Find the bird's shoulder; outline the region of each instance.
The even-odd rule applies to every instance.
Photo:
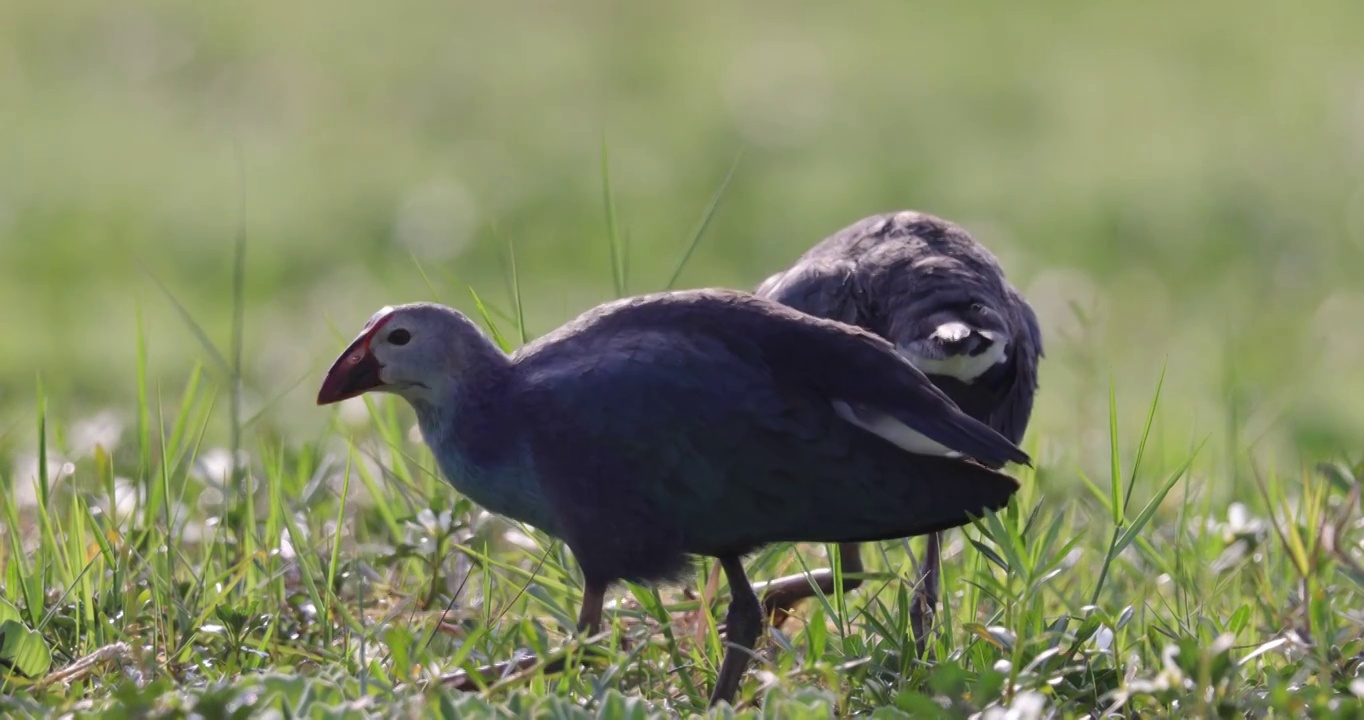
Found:
[[[607,303],[590,310],[518,351],[514,357],[518,362],[539,363],[577,356],[593,356],[609,349],[631,348],[635,353],[666,351],[699,343],[723,346],[727,351],[743,354],[770,339],[794,332],[831,332],[861,336],[864,332],[821,317],[815,317],[774,300],[743,291],[711,288],[643,295]]]
[[[695,322],[680,304],[640,297],[613,302],[593,309],[521,349],[512,356],[519,375],[535,390],[569,390],[600,384],[621,383],[689,384],[701,379],[696,372],[677,373],[710,353],[724,350],[706,334],[690,331]]]
[[[767,318],[774,326],[802,315],[734,293],[705,291],[677,293],[622,301],[594,311],[557,336],[515,357],[514,396],[523,417],[531,417],[532,450],[544,480],[558,494],[592,495],[609,486],[619,502],[705,504],[724,489],[730,466],[779,453],[781,448],[839,434],[829,428],[837,421],[833,408],[817,391],[779,376],[761,347],[759,318]]]
[[[824,360],[834,355],[853,363],[864,353],[890,352],[885,342],[864,330],[814,317],[744,292],[720,290],[697,290],[643,296],[598,307],[514,356],[519,394],[533,406],[583,418],[581,424],[624,433],[655,424],[706,433],[708,427],[726,425],[780,428],[816,404],[821,415],[830,411],[817,377],[826,370]]]

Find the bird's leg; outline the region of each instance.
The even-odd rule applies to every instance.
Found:
[[[805,599],[816,596],[815,587],[823,594],[830,595],[835,592],[835,578],[832,569],[819,569],[808,573],[786,576],[759,585],[757,590],[762,596],[763,613],[765,617],[771,617],[773,626],[779,628],[789,617],[796,604]],[[863,567],[857,543],[843,543],[838,545],[842,577],[842,589],[844,593],[852,592],[862,584]]]
[[[910,618],[918,654],[921,658],[925,656],[929,631],[936,611],[939,589],[940,545],[942,534],[934,532],[928,536],[924,557],[921,563],[920,576],[910,610]]]
[[[578,631],[590,636],[596,634],[600,631],[604,602],[605,588],[589,582],[585,584],[583,599],[577,626]]]
[[[760,603],[746,576],[741,560],[736,556],[720,557],[720,563],[728,579],[731,590],[731,601],[726,620],[726,650],[710,700],[712,706],[723,700],[732,703],[762,628],[763,617]]]

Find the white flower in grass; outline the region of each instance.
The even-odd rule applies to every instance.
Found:
[[[278,550],[278,556],[285,560],[294,560],[297,556],[292,540],[292,533],[287,531],[281,534]]]
[[[1258,535],[1265,530],[1265,520],[1252,516],[1244,504],[1239,502],[1234,502],[1227,508],[1227,520],[1224,526],[1224,531],[1229,540],[1235,538]]]
[[[190,543],[203,543],[212,540],[216,532],[217,523],[212,520],[205,522],[187,518],[178,524],[178,534],[181,542]],[[181,517],[188,515],[183,511]]]
[[[79,458],[93,455],[95,447],[101,447],[110,452],[117,447],[126,424],[112,411],[103,411],[88,419],[74,423],[68,434],[68,448],[73,456]]]
[[[1021,720],[1033,720],[1041,718],[1046,707],[1046,697],[1041,693],[1034,691],[1024,691],[1017,695],[1011,705],[1011,718],[1017,718]]]
[[[297,529],[299,537],[295,537],[293,530],[286,528],[280,535],[279,546],[275,552],[284,560],[294,560],[297,556],[295,543],[306,543],[309,537],[308,520],[307,516],[301,513],[295,513],[294,521],[292,527]]]
[[[116,523],[122,523],[132,518],[143,501],[145,493],[142,488],[136,485],[126,478],[116,477],[114,481],[114,495],[112,505],[107,510]]]
[[[520,529],[522,526],[507,518],[480,509],[475,516],[471,528],[473,536],[481,538],[500,549],[506,549],[506,546],[513,546],[529,552],[537,552],[543,550],[531,537]],[[526,525],[528,529],[534,530],[532,526]]]
[[[339,402],[338,419],[347,429],[356,430],[367,427],[370,421],[370,413],[363,396],[359,396]]]
[[[208,515],[217,515],[221,513],[226,509],[224,504],[225,500],[221,490],[214,487],[206,487],[200,494],[196,502],[196,506],[201,513]]]
[[[1183,688],[1186,678],[1175,658],[1181,653],[1177,645],[1170,644],[1165,646],[1161,654],[1162,662],[1162,670],[1149,680],[1135,680],[1130,685],[1130,689],[1135,692],[1150,693],[1162,692],[1174,688]]]
[[[450,510],[444,510],[438,515],[429,508],[424,508],[418,513],[417,520],[419,525],[428,532],[434,534],[447,534],[453,526],[453,516]]]
[[[448,535],[453,525],[453,517],[451,511],[445,510],[438,515],[429,508],[423,508],[417,515],[415,521],[407,521],[405,531],[405,539],[406,543],[413,546],[421,553],[433,553],[437,551],[437,539]]]
[[[363,478],[368,477],[382,481],[388,472],[383,465],[372,457],[368,451],[358,451],[350,456],[349,462],[344,454],[336,458],[336,463],[328,466],[327,470],[322,476],[326,487],[337,497],[345,493],[347,504],[351,507],[372,507],[374,500]],[[386,453],[386,449],[381,446],[379,450],[381,460],[385,463],[393,462]],[[346,480],[349,471],[349,481]]]
[[[543,549],[534,539],[514,527],[505,532],[504,539],[510,544],[528,552],[537,552]]]
[[[1225,523],[1211,519],[1208,522],[1209,527],[1227,546],[1209,567],[1216,572],[1224,572],[1234,567],[1256,551],[1267,536],[1269,526],[1266,520],[1252,515],[1244,504],[1238,502],[1228,505]]]
[[[233,470],[232,452],[225,448],[213,448],[198,455],[191,469],[191,476],[203,482],[223,487],[232,481],[231,475]],[[250,456],[243,450],[238,450],[236,457],[236,468],[243,470],[249,470]]]
[[[21,509],[32,508],[38,506],[38,484],[36,478],[21,480],[21,476],[16,473],[12,491],[12,500],[14,507]]]
[[[1043,717],[1046,709],[1046,697],[1041,693],[1034,691],[1022,691],[1015,696],[1008,707],[992,706],[978,716],[983,720],[1038,720]]]
[[[1112,649],[1114,638],[1114,632],[1106,626],[1100,626],[1093,639],[1094,644],[1097,649],[1103,652],[1108,652]]]
[[[27,455],[19,458],[16,462],[12,480],[12,492],[14,505],[19,508],[31,508],[39,505],[39,463],[36,455]],[[46,463],[49,490],[65,479],[73,475],[76,469],[74,463],[49,453]]]

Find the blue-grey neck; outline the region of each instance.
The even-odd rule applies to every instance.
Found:
[[[446,479],[461,493],[488,511],[521,521],[557,536],[557,528],[536,475],[526,442],[523,424],[514,401],[513,370],[506,356],[493,348],[499,357],[466,372],[450,388],[450,396],[434,403],[413,402],[421,432]]]

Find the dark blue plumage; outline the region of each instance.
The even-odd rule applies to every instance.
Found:
[[[1007,278],[996,257],[958,225],[929,214],[907,211],[870,216],[843,229],[808,250],[792,267],[765,280],[755,293],[810,314],[856,325],[885,338],[913,360],[967,412],[984,421],[1016,443],[1021,441],[1030,417],[1038,380],[1038,362],[1044,350],[1036,313]],[[937,326],[955,320],[996,335],[1007,344],[1003,358],[967,383],[947,367],[933,368],[928,353],[914,357]]]
[[[547,497],[570,520],[563,530],[583,547],[601,547],[605,576],[650,581],[650,568],[674,569],[684,553],[739,556],[769,542],[877,539],[913,535],[965,522],[965,511],[980,511],[980,487],[969,497],[953,497],[962,485],[915,482],[917,478],[961,468],[959,461],[912,455],[837,417],[832,402],[837,399],[878,406],[948,447],[991,462],[1026,461],[1027,455],[981,424],[968,421],[910,365],[896,357],[880,338],[781,312],[744,294],[679,293],[620,303],[566,327],[516,354],[513,361],[524,374],[517,391],[526,412],[551,414],[555,420],[532,427],[537,466],[545,476]],[[1012,490],[1012,481],[1000,481],[993,489],[1002,502]],[[577,553],[586,573],[600,561]],[[609,443],[609,453],[583,453],[599,443]],[[715,322],[717,309],[724,310],[725,324]]]
[[[420,303],[381,311],[335,365],[318,396],[322,404],[371,390],[395,391],[413,404],[425,439],[451,483],[477,503],[561,537],[574,552],[587,580],[582,624],[595,627],[605,587],[618,580],[657,581],[677,576],[691,555],[718,556],[732,583],[730,640],[751,647],[762,620],[737,558],[767,543],[785,541],[851,542],[917,535],[963,524],[972,516],[1003,506],[1018,486],[1013,479],[969,460],[909,452],[846,419],[837,406],[841,402],[862,415],[894,419],[948,450],[991,464],[1028,461],[1026,454],[987,426],[965,415],[883,339],[846,325],[820,320],[742,292],[687,291],[632,298],[600,307],[506,357],[464,316],[444,307]],[[727,657],[715,699],[732,696],[745,660]]]
[[[1016,444],[1021,441],[1031,415],[1043,345],[1036,315],[1018,291],[1008,283],[996,258],[959,226],[932,215],[909,211],[871,216],[842,229],[804,253],[792,267],[765,280],[756,293],[812,315],[856,325],[887,339],[899,352],[916,365],[966,413],[986,423]],[[936,604],[937,536],[930,538],[915,625],[922,643],[922,615]],[[769,606],[783,609],[810,593],[808,582],[797,576],[769,584]],[[860,572],[860,563],[855,546],[840,548],[845,571]],[[1013,458],[976,456],[982,462],[996,467]],[[827,592],[833,588],[828,574],[819,579]],[[844,582],[845,591],[858,586],[856,578]]]

